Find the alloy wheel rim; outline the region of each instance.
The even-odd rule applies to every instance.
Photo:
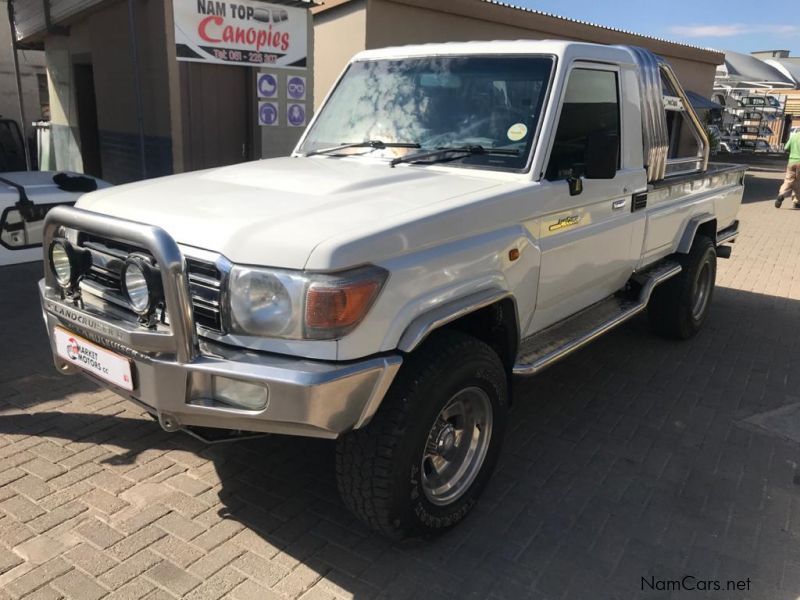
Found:
[[[481,388],[473,386],[459,391],[450,398],[438,415],[428,435],[421,462],[422,486],[426,498],[435,505],[447,505],[456,501],[468,490],[480,471],[487,453],[492,433],[492,405],[488,394]]]
[[[712,281],[711,269],[709,263],[705,262],[702,267],[694,286],[693,294],[692,315],[695,320],[701,319],[704,313],[709,300]]]

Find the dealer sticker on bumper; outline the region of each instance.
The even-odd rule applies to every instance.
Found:
[[[56,326],[54,333],[57,352],[58,356],[100,378],[129,391],[133,390],[131,367],[129,360]]]

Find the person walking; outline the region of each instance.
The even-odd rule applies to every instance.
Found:
[[[792,196],[794,208],[800,208],[800,128],[791,134],[784,148],[789,151],[789,158],[785,178],[775,202],[775,207],[780,208],[783,202],[786,197]]]

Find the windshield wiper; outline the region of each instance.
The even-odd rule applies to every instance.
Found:
[[[433,150],[410,154],[393,159],[390,163],[391,168],[403,162],[411,162],[428,158],[434,159],[433,162],[447,159],[449,153],[461,153],[469,155],[489,154],[517,156],[520,154],[519,150],[511,149],[485,147],[481,145],[467,145],[465,146],[440,147]]]
[[[323,154],[327,154],[351,148],[370,148],[375,150],[379,150],[387,148],[420,148],[420,144],[416,143],[396,142],[385,142],[381,140],[368,140],[364,141],[348,143],[344,143],[336,146],[315,150],[307,153],[306,157]]]

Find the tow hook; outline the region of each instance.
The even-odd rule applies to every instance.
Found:
[[[181,429],[180,423],[174,416],[167,413],[158,413],[158,419],[159,423],[164,431],[169,432],[175,432]]]

